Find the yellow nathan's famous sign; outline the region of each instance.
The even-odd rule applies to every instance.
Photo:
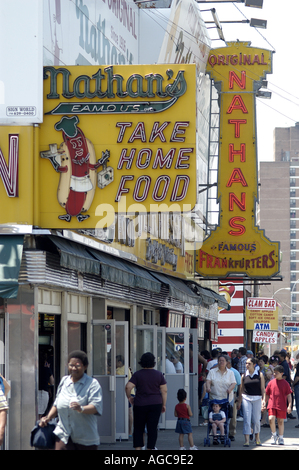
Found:
[[[253,278],[269,278],[279,273],[279,243],[270,241],[256,225],[255,216],[257,197],[257,157],[256,114],[255,97],[263,79],[272,71],[272,53],[267,50],[251,48],[248,43],[235,42],[230,44],[226,47],[211,51],[208,61],[208,70],[220,93],[220,123],[218,185],[218,199],[220,207],[219,225],[204,242],[197,254],[197,272],[204,277],[217,278],[222,278],[232,274],[243,274]]]
[[[44,66],[44,121],[41,127],[39,172],[40,176],[40,226],[61,228],[101,226],[101,219],[111,212],[113,221],[114,213],[179,211],[190,210],[196,204],[196,72],[195,65],[177,65],[112,66],[101,68],[92,66],[56,67]]]

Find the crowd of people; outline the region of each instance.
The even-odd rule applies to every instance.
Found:
[[[255,358],[253,352],[243,347],[232,351],[230,355],[218,348],[211,351],[201,351],[200,369],[201,381],[199,400],[201,414],[204,419],[202,426],[208,426],[209,421],[208,410],[210,400],[219,400],[228,399],[231,407],[231,418],[228,423],[230,440],[234,442],[236,431],[236,421],[243,421],[244,446],[248,448],[250,439],[254,439],[257,446],[261,446],[260,435],[260,427],[269,427],[271,431],[271,443],[284,445],[283,433],[285,419],[296,419],[292,412],[295,403],[297,414],[299,420],[299,364],[299,354],[297,355],[295,365],[291,364],[290,355],[284,350],[277,350],[270,358],[260,351]],[[220,439],[214,438],[213,444],[217,445]],[[276,431],[276,420],[278,427],[278,435]]]
[[[200,425],[205,426],[211,425],[214,446],[224,441],[224,430],[226,428],[230,441],[235,441],[236,427],[237,421],[243,421],[244,446],[248,448],[250,440],[254,439],[257,446],[261,446],[260,435],[260,426],[269,427],[271,431],[271,443],[283,445],[284,422],[286,418],[295,419],[292,413],[294,402],[294,397],[299,396],[299,366],[294,369],[290,361],[290,357],[285,350],[277,351],[269,358],[261,351],[255,358],[253,352],[242,347],[229,354],[219,348],[210,351],[201,351],[198,356],[199,362],[199,408],[204,421]],[[160,413],[165,411],[167,392],[167,385],[163,374],[154,370],[155,358],[147,352],[141,359],[140,364],[143,369],[134,374],[126,386],[126,395],[133,406],[134,420],[133,445],[137,450],[144,447],[144,429],[148,430],[148,449],[154,449],[157,436],[157,425]],[[193,440],[190,419],[192,412],[190,406],[186,404],[186,394],[182,388],[178,392],[178,403],[174,411],[177,421],[176,431],[179,435],[180,450],[184,450],[184,436],[187,435],[190,449],[196,450]],[[229,404],[229,416],[224,416],[220,406],[213,406],[215,401],[224,401]],[[299,400],[295,398],[297,414],[299,420]],[[135,388],[137,396],[131,397],[131,391]],[[155,397],[155,402],[149,403],[149,397]],[[145,363],[146,356],[150,356],[151,362]],[[276,420],[278,427],[278,435],[276,431]],[[297,359],[299,364],[299,353]]]
[[[284,445],[284,423],[287,418],[296,419],[293,414],[294,402],[299,420],[299,353],[293,366],[289,354],[284,350],[275,351],[272,357],[268,357],[261,351],[255,358],[252,351],[242,347],[229,354],[219,348],[208,351],[201,351],[198,356],[199,362],[199,406],[203,421],[200,425],[205,426],[211,425],[213,436],[213,444],[217,445],[224,440],[224,428],[228,434],[230,441],[235,441],[237,419],[243,422],[244,446],[248,448],[250,439],[255,439],[255,445],[260,446],[260,427],[269,427],[271,432],[271,444]],[[87,355],[81,351],[73,351],[68,358],[69,376],[64,376],[59,385],[55,402],[47,414],[40,419],[39,426],[44,429],[55,416],[59,418],[54,431],[56,450],[87,450],[96,449],[99,444],[96,415],[101,415],[103,406],[101,386],[96,380],[86,375],[88,364]],[[159,416],[166,411],[167,391],[167,383],[162,372],[155,369],[156,361],[152,353],[144,353],[139,362],[141,369],[129,377],[125,390],[129,403],[133,409],[134,430],[133,435],[133,447],[141,450],[144,446],[144,434],[147,433],[147,449],[155,449]],[[175,432],[179,434],[180,450],[184,449],[184,435],[188,436],[190,450],[197,450],[193,440],[191,422],[192,410],[186,402],[187,396],[184,389],[179,389],[177,395],[178,403],[173,411],[178,420]],[[0,375],[0,447],[3,441],[8,406],[7,397],[10,388],[5,378]],[[213,406],[216,401],[225,401],[229,406],[229,415],[225,415],[220,406]],[[117,356],[117,367],[121,370],[121,356]],[[278,428],[278,435],[276,429],[276,421]],[[299,428],[299,423],[294,427]]]

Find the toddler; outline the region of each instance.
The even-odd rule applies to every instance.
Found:
[[[209,417],[209,421],[212,425],[213,437],[214,435],[213,441],[213,445],[218,445],[219,442],[217,436],[217,429],[221,430],[220,431],[220,439],[222,444],[224,441],[225,436],[224,427],[224,423],[226,422],[226,418],[225,413],[221,410],[221,406],[217,403],[213,403],[212,408],[213,411],[210,412]]]

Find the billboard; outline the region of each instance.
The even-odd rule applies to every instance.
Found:
[[[255,95],[261,84],[261,80],[272,71],[272,51],[250,47],[248,43],[236,42],[228,43],[228,47],[212,50],[209,56],[207,69],[220,94],[221,103],[220,108],[220,136],[218,176],[218,200],[220,207],[220,215],[218,225],[204,242],[197,254],[197,265],[196,270],[201,276],[211,278],[224,278],[235,275],[243,275],[252,278],[271,278],[279,272],[279,242],[271,242],[256,225],[255,216],[258,195],[257,180],[257,148]]]
[[[247,298],[246,309],[246,330],[256,330],[263,331],[278,330],[278,308],[276,300],[272,298],[253,298],[249,297],[251,298]]]
[[[28,125],[42,122],[43,115],[42,86],[43,86],[41,72],[42,68],[43,12],[43,2],[39,0],[15,0],[5,1],[1,0],[0,5],[0,39],[1,43],[0,58],[1,65],[0,74],[0,125]]]
[[[100,0],[96,1],[84,0],[67,1],[63,0],[48,0],[44,9],[43,65],[91,65],[116,64],[128,64],[137,63],[138,59],[139,27],[139,10],[137,5],[131,0],[112,1],[108,0]],[[36,0],[39,4],[43,2]]]
[[[242,280],[235,280],[229,281],[219,281],[219,294],[224,296],[230,306],[230,310],[220,309],[218,315],[218,337],[217,342],[213,342],[213,348],[219,347],[228,352],[243,346],[245,341],[244,336],[244,288]]]
[[[283,332],[290,333],[299,333],[299,322],[295,321],[284,321],[283,324]]]
[[[207,184],[208,176],[209,138],[210,116],[210,98],[211,82],[209,77],[206,73],[206,67],[209,54],[211,47],[211,40],[207,28],[197,4],[192,0],[179,0],[172,2],[169,20],[163,42],[160,51],[158,63],[192,63],[196,64],[197,76],[197,145],[196,156],[198,161],[197,165],[200,170],[197,174],[197,183],[202,186]],[[198,192],[196,211],[201,217],[206,215],[207,197],[207,191]]]
[[[45,228],[100,228],[113,222],[115,213],[183,212],[192,210],[196,202],[196,78],[195,65],[177,65],[110,66],[103,68],[93,66],[55,67],[49,66],[44,68],[44,121],[40,129],[39,193],[39,219],[36,224]]]
[[[253,333],[253,337],[252,341],[253,343],[272,344],[277,344],[278,333],[273,331],[264,331],[254,330]]]

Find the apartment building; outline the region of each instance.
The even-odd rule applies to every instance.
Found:
[[[292,304],[293,315],[299,310],[299,122],[294,127],[284,128],[274,128],[274,143],[273,148],[274,162],[260,162],[259,181],[259,207],[257,213],[257,223],[265,232],[266,236],[273,240],[280,241],[281,253],[281,273],[282,281],[267,283],[260,287],[260,296],[274,296],[281,306],[281,316],[290,317]]]

